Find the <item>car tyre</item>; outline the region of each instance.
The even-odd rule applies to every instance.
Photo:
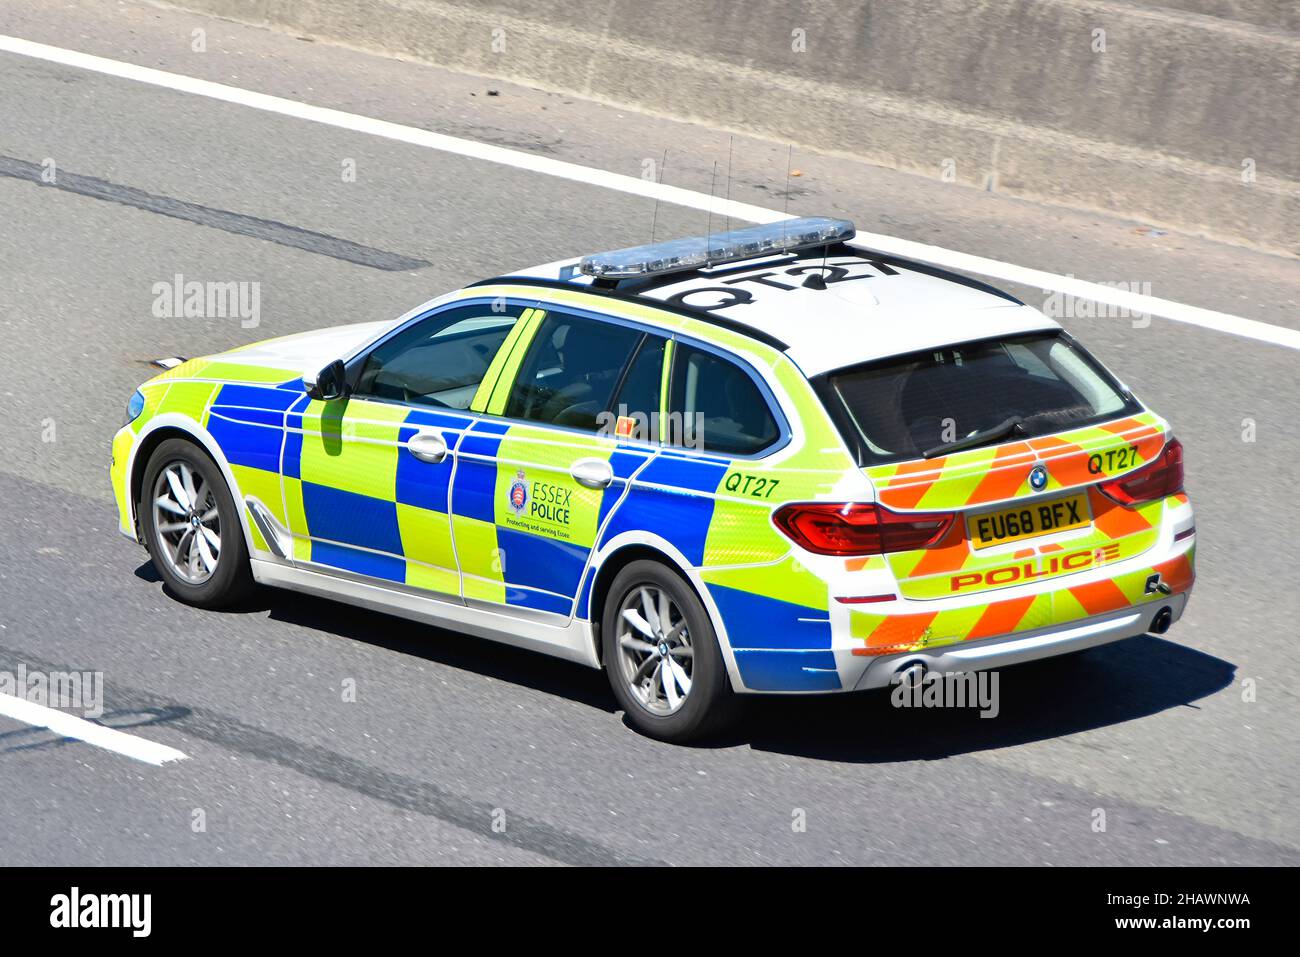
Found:
[[[184,439],[167,439],[155,449],[146,466],[138,506],[144,542],[157,570],[170,592],[183,603],[203,608],[220,608],[236,604],[249,596],[255,587],[239,514],[227,484],[215,462],[197,445]]]
[[[655,739],[684,744],[717,733],[735,721],[739,711],[737,696],[733,693],[715,632],[705,608],[691,586],[673,570],[653,560],[634,561],[618,573],[608,591],[602,615],[601,637],[604,665],[614,694],[633,728]]]

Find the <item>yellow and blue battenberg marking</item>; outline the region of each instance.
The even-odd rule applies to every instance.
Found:
[[[778,347],[689,316],[570,289],[547,289],[548,304],[537,301],[538,289],[505,282],[468,291],[462,301],[503,301],[519,313],[465,411],[355,397],[331,402],[312,400],[296,371],[241,362],[240,352],[184,362],[140,387],[144,410],[114,438],[112,476],[124,530],[131,534],[132,451],[157,415],[179,415],[209,436],[229,465],[240,502],[255,501],[288,533],[289,561],[306,568],[332,570],[549,623],[595,619],[593,554],[607,555],[626,543],[668,542],[716,610],[740,679],[748,690],[816,692],[840,689],[825,563],[819,573],[803,566],[771,520],[773,509],[790,502],[838,501],[847,478],[874,486],[879,502],[896,509],[956,509],[1013,499],[1032,489],[1029,467],[1040,457],[1048,472],[1042,491],[1091,484],[1089,450],[1112,445],[1119,427],[1145,460],[1160,451],[1166,427],[1149,415],[1011,448],[966,451],[941,459],[859,470],[807,378]],[[761,370],[791,427],[773,455],[741,459],[503,418],[512,385],[531,342],[551,308],[614,317],[719,348]],[[1068,588],[1055,600],[1064,610],[1044,619],[1043,598],[1012,599],[924,614],[872,614],[872,607],[840,612],[839,653],[888,654],[923,644],[940,632],[972,640],[1132,605],[1142,580]],[[948,597],[953,573],[975,575],[1011,560],[994,551],[973,555],[959,523],[939,547],[864,559],[853,570],[887,577],[909,601]],[[1169,501],[1128,510],[1094,496],[1089,547],[1113,547],[1125,557],[1145,551],[1159,534],[1164,509],[1190,506]],[[583,458],[608,462],[613,480],[603,489],[580,484],[570,469]],[[448,450],[438,462],[412,455],[407,444],[421,432],[437,432]],[[1191,587],[1190,557],[1185,565],[1153,567],[1182,589]],[[258,558],[275,557],[255,523],[249,522],[251,546]],[[660,393],[668,394],[672,338],[664,348]]]
[[[506,420],[491,414],[502,406],[526,344],[545,313],[525,308],[497,358],[474,403],[480,412],[422,408],[358,397],[327,403],[308,398],[302,380],[289,371],[240,366],[222,359],[194,360],[159,377],[161,389],[145,389],[146,415],[179,411],[207,430],[229,463],[241,496],[254,498],[291,535],[293,562],[400,584],[443,596],[554,615],[593,617],[591,553],[629,533],[651,532],[667,542],[703,575],[732,643],[742,679],[754,690],[828,690],[839,685],[830,654],[824,590],[809,605],[787,599],[776,576],[747,574],[745,569],[783,558],[790,547],[769,525],[770,502],[738,499],[730,491],[741,487],[735,463],[724,457]],[[574,480],[568,468],[578,457],[608,460],[614,479],[605,489],[587,488]],[[424,461],[406,451],[406,442],[428,429],[442,435],[449,451],[440,462]],[[254,550],[268,550],[254,524],[250,523]],[[753,461],[743,465],[749,477],[770,470]],[[786,455],[783,467],[800,467],[800,455]],[[236,381],[209,381],[215,373]],[[773,363],[789,362],[773,351]]]

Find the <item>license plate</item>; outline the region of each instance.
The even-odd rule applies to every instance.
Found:
[[[1091,522],[1086,492],[967,517],[968,534],[974,548],[979,549],[1044,535],[1088,526]]]

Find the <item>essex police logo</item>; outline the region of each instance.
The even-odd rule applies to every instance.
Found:
[[[517,515],[522,514],[528,503],[528,487],[525,473],[521,468],[517,473],[516,481],[510,487],[508,499],[509,506]]]

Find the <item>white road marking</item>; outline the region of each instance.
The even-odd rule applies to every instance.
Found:
[[[788,217],[781,212],[664,184],[345,112],[0,34],[0,51],[21,55],[291,117],[640,196],[750,222],[771,223]],[[1069,295],[1275,345],[1300,350],[1300,331],[1254,320],[960,252],[880,234],[859,232],[857,241],[883,252]]]
[[[1122,308],[1135,315],[1147,314],[1288,348],[1300,349],[1300,330],[1276,325],[1096,283],[934,246],[884,235],[858,231],[853,241],[881,251],[962,271],[980,274]]]
[[[166,762],[186,759],[186,755],[179,750],[138,737],[4,693],[0,693],[0,715],[4,715],[29,725],[46,728],[62,737],[71,738],[153,765],[160,765]]]

